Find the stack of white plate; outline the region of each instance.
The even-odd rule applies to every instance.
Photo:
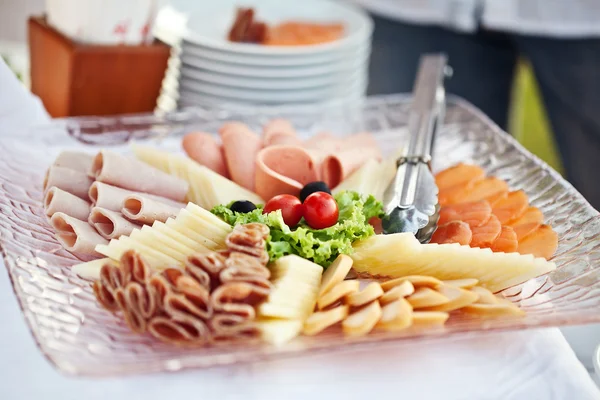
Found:
[[[179,19],[167,18],[165,14],[174,15],[172,8],[159,17],[154,32],[156,37],[172,45],[174,49],[164,81],[158,104],[159,109],[170,110],[176,107],[230,103],[253,105],[281,105],[327,103],[334,101],[356,101],[364,97],[367,85],[368,65],[371,48],[372,21],[364,12],[348,4],[327,0],[304,0],[297,2],[274,0],[221,0],[217,1],[199,1],[188,4],[188,10],[181,9],[182,5],[176,5],[185,16]],[[290,20],[323,23],[343,23],[345,36],[336,41],[317,45],[303,46],[270,46],[231,42],[227,40],[227,34],[235,18],[236,10],[240,6],[254,8],[256,17],[270,25]]]

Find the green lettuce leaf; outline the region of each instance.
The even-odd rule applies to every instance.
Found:
[[[267,241],[267,250],[271,261],[290,254],[294,254],[310,260],[324,267],[329,266],[339,254],[350,254],[353,250],[352,245],[354,241],[366,238],[374,234],[374,229],[368,222],[371,217],[381,217],[383,213],[382,204],[372,196],[363,197],[359,193],[350,191],[337,193],[334,197],[338,205],[339,213],[338,223],[328,228],[322,229],[311,229],[303,220],[293,229],[286,225],[279,210],[268,214],[263,214],[260,206],[252,212],[243,214],[231,211],[228,205],[218,205],[210,211],[232,226],[254,222],[266,224],[270,229],[270,235]]]

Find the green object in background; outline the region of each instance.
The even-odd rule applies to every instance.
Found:
[[[509,125],[509,131],[521,144],[556,170],[562,174],[563,170],[556,144],[545,112],[537,84],[529,64],[525,62],[520,62],[517,68],[512,98]]]

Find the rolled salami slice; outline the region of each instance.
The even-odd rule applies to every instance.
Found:
[[[260,138],[245,125],[237,123],[231,123],[230,127],[222,131],[221,135],[226,162],[232,180],[238,184],[250,190],[254,190],[255,176],[255,163],[256,157],[262,146],[262,142]]]
[[[142,195],[145,197],[170,205],[177,208],[181,203],[162,197],[129,190],[123,189],[100,182],[94,182],[91,186],[89,192],[89,198],[93,206],[99,207],[120,212],[122,209],[124,200],[129,196],[134,195]]]
[[[278,194],[287,194],[298,195],[303,186],[308,183],[319,180],[319,171],[318,158],[302,147],[294,146],[270,146],[260,151],[256,160],[256,182],[255,180],[256,193],[264,199],[269,199]]]
[[[121,212],[127,219],[143,224],[152,225],[155,221],[166,222],[167,219],[171,218],[175,218],[182,208],[185,208],[185,204],[181,203],[180,206],[175,206],[151,199],[143,195],[135,195],[130,195],[125,198]]]
[[[183,149],[190,158],[225,177],[229,177],[222,146],[218,143],[213,136],[208,133],[198,132],[194,132],[184,136],[182,143]]]
[[[321,178],[332,189],[339,185],[344,179],[370,159],[375,159],[380,160],[381,154],[377,147],[366,147],[364,148],[350,148],[326,157],[321,164]]]
[[[52,217],[55,213],[60,212],[64,213],[72,217],[82,220],[87,220],[90,213],[90,203],[76,196],[56,187],[51,187],[46,193],[44,200],[44,209],[47,216]]]
[[[63,167],[57,166],[51,166],[48,170],[45,177],[43,185],[44,192],[52,187],[56,187],[74,195],[82,199],[87,200],[88,198],[88,191],[93,181],[86,173]]]
[[[125,189],[148,193],[178,201],[183,201],[189,189],[189,185],[186,181],[161,171],[139,160],[116,153],[103,150],[98,153],[94,159],[91,169],[91,174],[97,181],[110,184]]]
[[[283,119],[275,119],[268,122],[263,128],[263,140],[265,145],[273,145],[273,138],[277,136],[283,136],[294,137],[296,136],[296,132],[289,120]]]
[[[56,212],[50,220],[51,225],[56,231],[56,238],[66,250],[80,254],[93,255],[101,255],[94,250],[97,245],[105,245],[109,242],[99,234],[88,222],[71,217],[61,212]]]
[[[69,150],[65,150],[59,154],[55,161],[53,165],[56,166],[70,169],[85,173],[87,174],[89,172],[93,162],[94,155],[83,152]]]
[[[128,220],[121,215],[121,213],[98,207],[93,207],[88,220],[89,224],[93,226],[103,238],[110,239],[117,239],[124,235],[129,236],[134,229],[140,229],[142,226]]]

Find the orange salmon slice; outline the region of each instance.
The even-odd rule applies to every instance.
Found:
[[[508,186],[506,182],[497,178],[490,177],[474,183],[471,187],[466,187],[465,190],[449,199],[448,204],[469,203],[488,199],[508,191]]]
[[[507,196],[503,199],[499,199],[493,206],[492,213],[497,217],[501,224],[506,224],[510,221],[520,218],[527,209],[528,207],[528,196],[521,190],[517,191],[509,192]]]
[[[507,253],[516,252],[519,245],[515,231],[511,227],[507,226],[502,226],[500,234],[493,242],[490,247],[492,251],[497,252],[502,252]]]
[[[438,226],[431,239],[431,243],[443,244],[456,243],[463,245],[467,245],[471,242],[472,234],[470,227],[467,223],[460,221],[453,221],[442,225]]]
[[[456,221],[462,221],[467,223],[471,228],[481,226],[487,222],[492,212],[492,208],[488,202],[484,200],[472,203],[465,203],[446,206],[440,209],[440,215],[438,223],[439,225],[443,225],[449,222]]]
[[[558,234],[548,225],[541,225],[528,235],[519,241],[518,252],[522,254],[531,254],[537,257],[541,257],[549,259],[553,256],[558,246]]]
[[[452,167],[446,169],[438,173],[435,177],[436,183],[440,192],[447,190],[455,186],[462,186],[472,182],[481,180],[485,177],[485,173],[482,168],[474,165],[460,163]]]
[[[507,225],[512,227],[516,234],[519,241],[528,235],[539,227],[543,222],[543,214],[538,208],[534,207],[528,207],[525,211],[522,216],[515,220],[509,222]]]
[[[499,221],[497,217],[492,213],[487,222],[481,226],[472,228],[472,239],[470,243],[471,247],[490,247],[494,241],[498,238],[502,230],[502,226]]]

